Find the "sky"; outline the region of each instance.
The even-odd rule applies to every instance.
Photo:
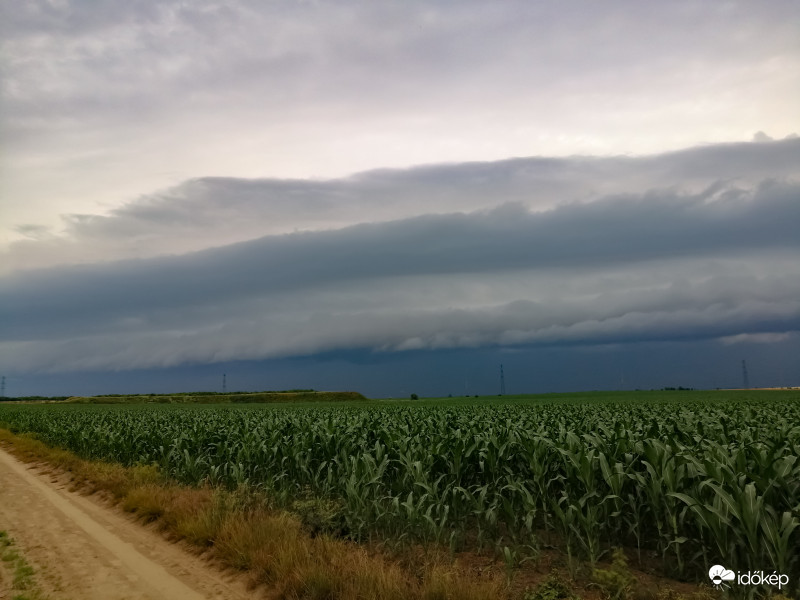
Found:
[[[9,396],[220,390],[223,372],[231,389],[355,389],[373,397],[497,393],[502,363],[508,393],[665,387],[740,387],[745,359],[753,386],[800,386],[800,16],[796,2],[451,2],[61,1],[0,2],[0,366]]]

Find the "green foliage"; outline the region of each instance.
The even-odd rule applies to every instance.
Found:
[[[244,486],[268,493],[279,504],[298,513],[311,531],[340,531],[357,540],[378,534],[392,540],[432,540],[458,550],[468,543],[502,550],[509,565],[522,562],[543,538],[565,550],[571,562],[584,558],[594,565],[614,545],[658,556],[664,571],[686,579],[707,581],[707,567],[724,557],[726,567],[738,570],[775,570],[800,581],[800,415],[800,392],[701,392],[607,393],[481,400],[463,399],[299,405],[286,404],[198,405],[157,404],[105,406],[60,404],[0,406],[0,419],[15,430],[33,432],[46,443],[67,448],[86,458],[155,466],[166,476],[191,485],[207,483],[234,489]]]
[[[569,584],[562,579],[557,574],[553,574],[535,588],[526,590],[523,600],[579,600],[579,598],[573,594]]]
[[[313,537],[319,534],[325,534],[340,537],[348,535],[343,503],[339,500],[311,497],[307,499],[293,501],[290,505],[290,511],[297,515]]]
[[[613,559],[610,569],[593,569],[593,580],[601,589],[609,600],[628,600],[631,596],[636,580],[629,570],[626,556],[620,548],[616,548],[613,553]]]

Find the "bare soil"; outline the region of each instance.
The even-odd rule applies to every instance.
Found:
[[[256,593],[248,590],[244,578],[235,573],[221,571],[208,561],[165,539],[156,532],[144,527],[132,518],[102,504],[100,499],[82,496],[68,489],[68,482],[43,468],[26,465],[0,448],[0,528],[14,538],[19,549],[36,571],[36,582],[51,599],[78,600],[239,600],[256,597]],[[0,583],[0,599],[5,594]]]

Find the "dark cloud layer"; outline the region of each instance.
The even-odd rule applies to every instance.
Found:
[[[661,259],[749,254],[769,250],[800,250],[796,224],[800,222],[800,185],[766,181],[752,191],[718,186],[696,196],[664,192],[608,199],[587,204],[567,205],[539,214],[511,205],[485,213],[427,216],[381,224],[366,224],[334,231],[275,236],[182,256],[26,272],[6,277],[1,307],[11,318],[10,332],[40,327],[43,321],[86,315],[93,321],[107,314],[112,317],[157,309],[212,304],[260,294],[312,289],[330,284],[346,286],[353,280],[409,276],[567,268],[591,268]]]
[[[718,183],[696,193],[672,189],[615,195],[584,202],[563,203],[547,210],[532,211],[517,203],[469,213],[435,214],[379,223],[365,223],[333,230],[276,235],[188,254],[16,272],[1,279],[0,310],[7,317],[1,329],[0,358],[15,371],[124,369],[164,367],[364,349],[378,352],[491,347],[626,344],[663,340],[777,340],[800,328],[800,240],[795,231],[800,218],[800,184],[790,179],[768,179],[758,182]]]
[[[223,373],[227,374],[227,390],[251,390],[312,388],[319,389],[356,389],[371,397],[408,397],[413,392],[423,397],[499,393],[499,366],[503,363],[507,394],[626,389],[659,389],[663,387],[733,388],[742,386],[741,359],[746,356],[751,386],[788,386],[797,384],[796,374],[800,371],[800,334],[768,344],[747,342],[726,346],[714,341],[682,341],[582,347],[524,346],[511,350],[497,347],[394,353],[378,353],[358,351],[328,353],[309,357],[188,365],[167,369],[132,370],[124,373],[116,372],[40,373],[7,377],[7,393],[14,395],[40,394],[53,395],[97,395],[109,393],[144,393],[198,390],[221,391]]]

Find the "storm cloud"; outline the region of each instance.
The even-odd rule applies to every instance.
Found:
[[[612,195],[535,211],[518,202],[470,212],[436,214],[315,231],[281,234],[185,254],[21,271],[3,277],[0,310],[8,316],[1,330],[0,358],[13,369],[23,370],[125,369],[304,355],[355,348],[379,352],[535,344],[576,345],[724,338],[728,343],[743,335],[783,335],[800,330],[800,235],[800,183],[784,178],[714,184],[696,193],[667,189]],[[467,166],[460,172],[475,175]]]
[[[724,379],[691,366],[699,360],[729,365],[759,348],[776,381],[796,371],[800,328],[800,148],[798,112],[800,61],[794,1],[708,3],[702,0],[548,3],[523,0],[399,3],[387,2],[135,1],[34,0],[0,3],[0,132],[0,368],[11,386],[86,380],[132,382],[135,369],[186,390],[180,375],[262,362],[295,370],[294,387],[352,385],[331,364],[372,386],[409,391],[389,364],[437,379],[436,364],[459,369],[515,356],[551,365],[604,363],[579,385],[618,385],[606,377],[617,353],[630,363],[644,347],[654,364],[642,366],[641,383],[672,377],[666,356],[705,385]],[[544,388],[575,389],[567,367]],[[254,387],[278,385],[252,377]]]

